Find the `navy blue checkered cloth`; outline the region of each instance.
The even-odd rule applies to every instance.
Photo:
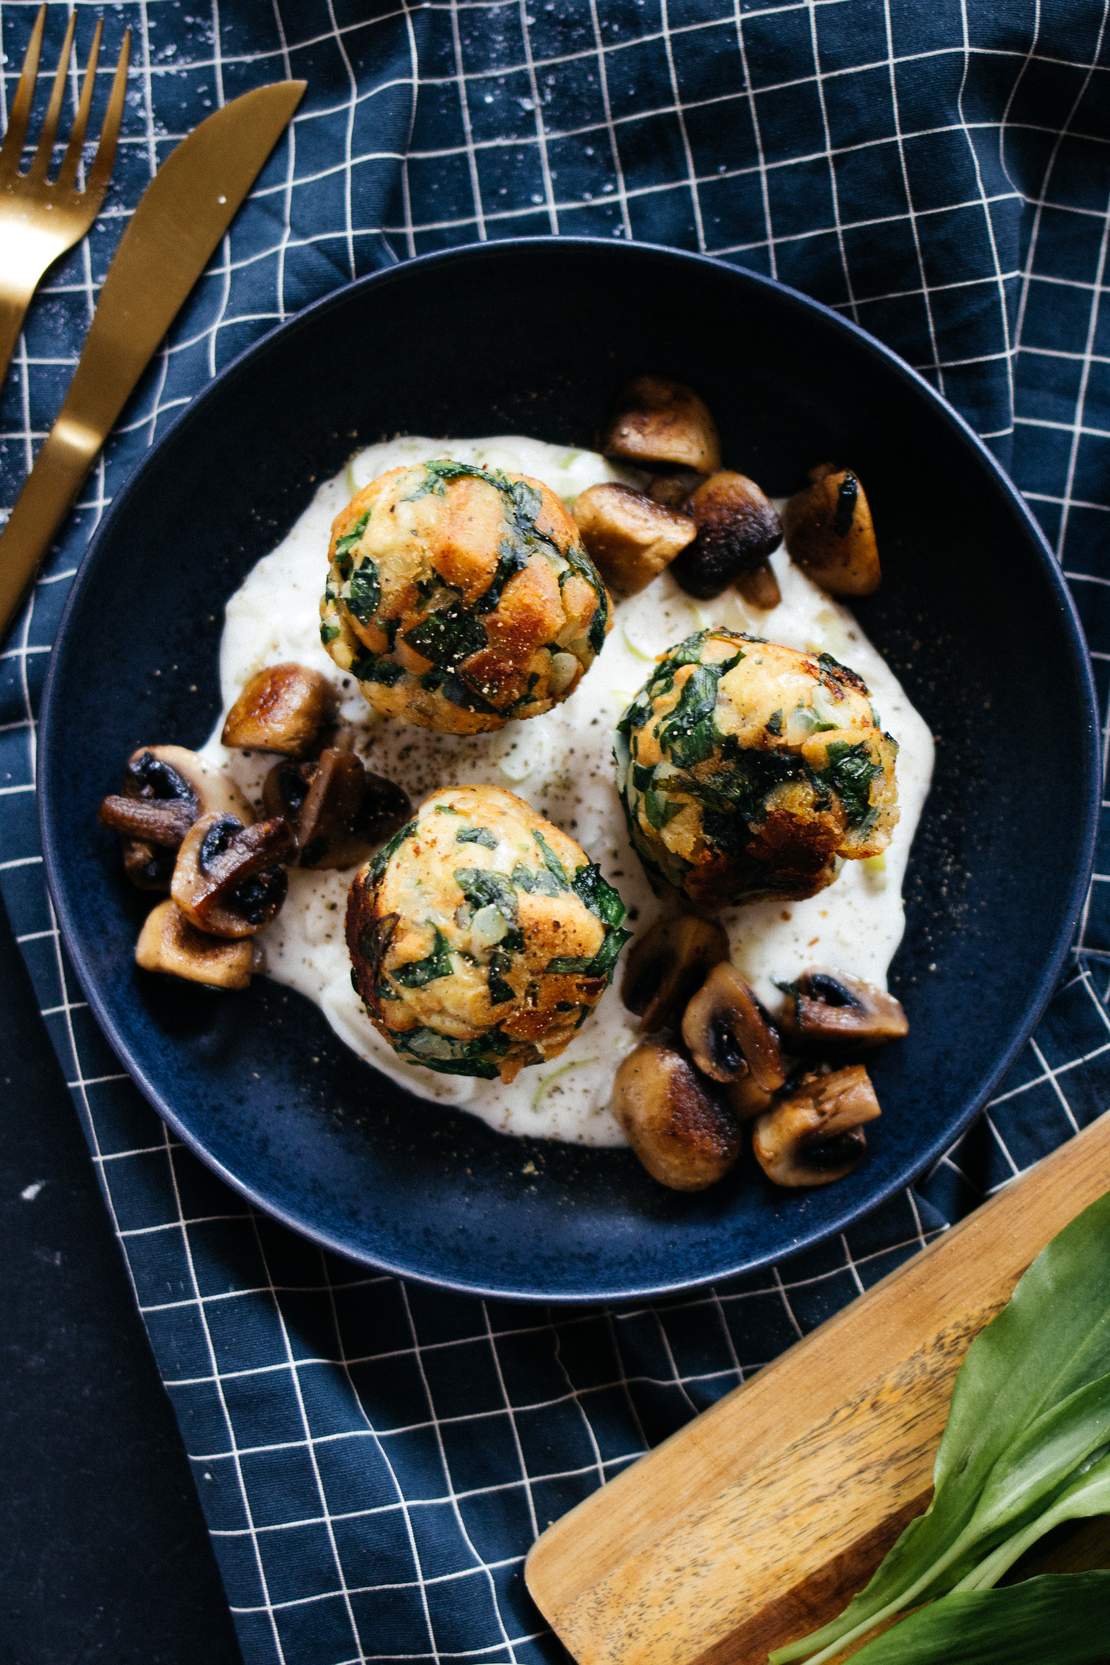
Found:
[[[1017,478],[1065,567],[1092,643],[1104,707],[1110,658],[1110,294],[1110,48],[1107,0],[379,0],[197,0],[194,6],[130,0],[110,9],[109,36],[130,21],[137,40],[119,161],[105,213],[36,300],[0,405],[0,502],[10,503],[61,399],[112,249],[149,176],[176,141],[219,102],[279,76],[307,77],[309,96],[129,406],[0,660],[0,885],[85,1127],[160,1368],[180,1420],[248,1665],[329,1665],[373,1659],[537,1664],[564,1657],[523,1591],[521,1561],[539,1529],[886,1272],[938,1230],[1105,1108],[1110,1088],[1110,844],[1105,839],[1072,964],[1049,1012],[984,1118],[918,1187],[816,1253],[703,1293],[633,1310],[552,1312],[434,1293],[333,1259],[254,1214],[173,1141],[121,1072],[78,995],[46,901],[33,805],[36,707],[67,583],[108,500],[183,405],[232,355],[310,300],[376,266],[448,244],[527,233],[588,233],[672,243],[778,276],[834,305],[896,348],[960,408]],[[4,119],[36,6],[0,3]],[[66,6],[50,5],[47,45],[59,45]],[[77,40],[86,49],[95,7],[81,3]]]

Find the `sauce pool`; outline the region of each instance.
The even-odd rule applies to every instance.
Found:
[[[337,687],[341,718],[368,767],[403,784],[414,803],[444,784],[488,783],[508,787],[577,839],[620,892],[629,910],[628,926],[638,935],[664,911],[628,842],[612,761],[612,731],[658,654],[694,631],[712,625],[759,635],[807,651],[829,653],[865,678],[884,726],[900,744],[897,769],[901,817],[886,855],[872,862],[846,862],[834,883],[812,899],[753,903],[725,914],[734,963],[772,1010],[781,997],[776,985],[817,964],[882,986],[904,930],[902,891],[906,862],[931,779],[934,746],[927,726],[851,614],[806,578],[781,547],[772,558],[783,601],[768,613],[750,607],[731,589],[710,603],[694,603],[666,572],[639,595],[617,602],[613,628],[596,662],[570,698],[548,713],[482,736],[442,735],[378,718],[320,644],[318,606],[325,579],[331,521],[355,491],[390,467],[442,456],[538,477],[567,501],[595,482],[638,478],[596,454],[511,436],[476,440],[398,439],[364,449],[334,478],[326,482],[278,548],[258,561],[227,605],[220,655],[221,692],[225,713],[250,677],[266,665],[291,660],[319,670]],[[260,935],[263,974],[304,994],[319,1007],[338,1036],[367,1062],[425,1100],[462,1106],[504,1133],[552,1138],[594,1146],[626,1143],[608,1105],[615,1068],[640,1037],[636,1020],[620,1003],[620,964],[614,985],[564,1053],[547,1064],[523,1070],[512,1084],[444,1076],[402,1062],[375,1030],[352,987],[343,926],[350,871],[293,870],[283,911]],[[231,777],[256,807],[273,755],[229,750],[220,743],[222,716],[201,754]]]

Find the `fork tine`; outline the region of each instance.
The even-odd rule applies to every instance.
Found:
[[[78,108],[65,154],[57,178],[57,186],[69,190],[75,184],[77,170],[84,144],[91,104],[95,87],[95,80],[103,29],[103,20],[98,18],[96,24],[84,75]]]
[[[51,162],[60,111],[66,87],[76,22],[76,11],[70,14],[51,89],[50,96],[39,140],[28,173],[28,179],[37,182],[45,176]]]
[[[105,190],[112,171],[125,100],[130,52],[131,31],[128,27],[124,33],[120,54],[114,75],[108,104],[96,153],[86,179],[86,192],[102,196]]]
[[[8,125],[0,155],[0,172],[7,174],[17,171],[20,163],[34,92],[44,28],[46,8],[44,3],[39,9],[26,50],[18,86],[10,109]]]

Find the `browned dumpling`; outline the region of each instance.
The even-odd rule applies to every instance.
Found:
[[[832,883],[840,860],[871,857],[885,851],[898,818],[894,739],[883,731],[862,678],[826,654],[814,655],[722,629],[704,630],[668,650],[623,716],[617,734],[618,781],[634,845],[653,879],[675,885],[702,909],[769,896],[804,898]]]
[[[330,570],[321,608],[321,637],[336,664],[356,678],[365,697],[377,710],[423,727],[462,734],[498,729],[509,719],[539,715],[569,695],[600,650],[611,623],[608,592],[583,546],[573,519],[553,492],[537,480],[443,458],[391,469],[358,492],[334,522],[329,555]]]
[[[520,1069],[560,1053],[604,993],[625,939],[623,902],[579,845],[511,792],[488,785],[441,789],[423,802],[417,813],[355,877],[348,896],[347,937],[356,988],[375,1026],[401,1057],[439,1072],[511,1080]]]

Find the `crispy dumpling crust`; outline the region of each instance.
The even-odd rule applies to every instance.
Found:
[[[421,805],[416,816],[354,877],[349,894],[346,930],[354,985],[376,1027],[402,1057],[443,1073],[512,1078],[523,1067],[561,1053],[606,989],[625,938],[623,904],[579,845],[511,792],[491,786],[463,786],[439,790]]]
[[[329,575],[321,607],[321,638],[338,667],[354,676],[369,703],[384,714],[442,732],[473,733],[501,728],[508,719],[538,715],[570,694],[600,649],[612,621],[608,592],[581,543],[575,522],[552,491],[535,479],[444,459],[392,468],[358,492],[334,520],[329,551]]]
[[[817,656],[725,630],[704,630],[669,649],[620,721],[616,747],[618,782],[632,840],[654,882],[673,884],[703,909],[771,896],[800,899],[814,894],[834,880],[839,860],[872,857],[886,849],[898,817],[895,771],[896,741],[882,730],[863,679],[825,653]]]

